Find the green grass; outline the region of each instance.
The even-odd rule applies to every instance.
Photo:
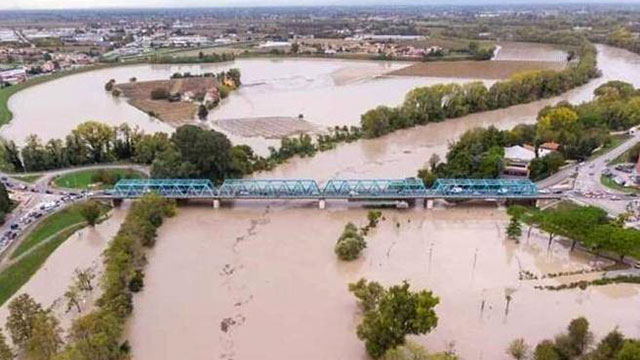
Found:
[[[80,224],[85,221],[80,212],[78,206],[71,206],[47,217],[37,224],[33,230],[29,232],[27,236],[23,239],[19,245],[11,255],[11,260],[26,252],[46,239],[58,232],[74,224]]]
[[[25,175],[19,176],[21,175],[16,175],[10,176],[14,179],[25,182],[30,183],[34,183],[43,176],[38,174],[37,174],[35,175]]]
[[[44,263],[49,256],[67,239],[78,230],[85,225],[79,223],[78,225],[63,231],[50,241],[38,248],[4,270],[0,275],[0,305],[2,305],[22,287],[38,270]]]
[[[628,187],[621,186],[614,182],[612,178],[602,175],[601,176],[600,180],[602,184],[603,185],[613,190],[620,191],[630,193],[638,193],[639,189]]]
[[[137,179],[146,177],[145,174],[135,170],[129,169],[92,169],[90,170],[83,170],[62,175],[54,179],[54,185],[57,187],[73,189],[87,189],[94,183],[93,178],[100,171],[104,171],[115,178],[128,178]],[[110,187],[112,185],[107,184],[99,188]]]

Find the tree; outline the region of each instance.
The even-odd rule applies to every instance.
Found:
[[[376,227],[379,221],[382,216],[382,212],[378,210],[371,210],[367,212],[368,226],[372,228]]]
[[[45,311],[38,313],[34,319],[32,337],[26,342],[25,351],[29,359],[36,360],[50,360],[56,355],[61,348],[63,344],[61,336],[62,331],[59,325],[59,321],[55,317],[50,311]]]
[[[432,154],[429,160],[430,171],[434,172],[437,166],[441,161],[441,160],[438,154],[434,153],[435,154]]]
[[[11,208],[12,204],[12,203],[8,195],[7,189],[3,183],[0,183],[0,223],[4,222],[4,220],[5,214],[9,212]]]
[[[437,326],[437,317],[434,308],[440,300],[429,291],[410,292],[408,282],[390,287],[380,297],[375,308],[365,312],[363,320],[357,327],[357,334],[360,339],[365,341],[365,346],[369,355],[375,359],[382,357],[388,350],[404,344],[406,335],[418,335],[427,333]]]
[[[102,213],[102,207],[96,200],[90,200],[86,202],[78,205],[80,213],[85,220],[91,227],[95,227]]]
[[[561,360],[560,356],[556,350],[555,346],[552,341],[548,340],[544,340],[544,341],[538,344],[535,349],[533,358],[536,360]]]
[[[214,181],[219,181],[226,178],[231,167],[230,151],[232,146],[228,138],[222,133],[211,130],[205,130],[193,125],[185,125],[176,129],[172,137],[172,141],[176,146],[182,157],[181,162],[187,162],[194,165],[197,172],[197,176],[205,177]],[[175,173],[172,177],[176,177]]]
[[[85,148],[90,159],[95,163],[99,163],[111,160],[110,155],[111,148],[115,135],[115,130],[108,125],[94,121],[88,121],[78,125],[75,129],[72,130],[72,135],[75,136],[81,146]]]
[[[386,290],[378,283],[373,281],[369,282],[364,278],[355,283],[350,283],[348,287],[349,291],[353,293],[355,297],[359,300],[359,305],[365,313],[369,311],[374,310],[377,306],[380,299],[384,294]]]
[[[360,234],[354,224],[348,223],[345,227],[335,246],[334,251],[340,260],[347,261],[356,260],[367,245],[362,234]]]
[[[620,351],[618,353],[615,358],[615,360],[640,360],[640,342],[636,340],[626,340]]]
[[[74,273],[75,275],[75,284],[77,288],[81,291],[85,292],[89,292],[93,290],[93,286],[92,281],[96,276],[92,268],[87,268],[85,269],[75,269]]]
[[[529,345],[527,345],[523,338],[513,339],[506,351],[506,353],[516,360],[522,360],[527,358],[530,351]]]
[[[27,294],[21,294],[10,302],[8,306],[9,310],[9,315],[7,319],[6,327],[11,337],[13,344],[19,348],[23,348],[27,342],[33,337],[35,319],[37,315],[43,312],[41,305],[37,303]]]
[[[105,311],[94,311],[73,321],[69,334],[69,345],[64,353],[69,359],[78,360],[108,360],[121,358],[120,343],[120,337],[122,333],[122,326],[117,318],[109,312]],[[62,359],[67,359],[63,355]]]
[[[586,318],[580,317],[571,321],[568,327],[568,335],[570,342],[572,349],[573,347],[575,355],[582,355],[593,342],[593,335],[589,329],[589,323]]]
[[[82,313],[81,302],[81,294],[79,288],[73,283],[67,290],[64,295],[67,302],[66,307],[66,312],[70,311],[75,307],[78,313]]]
[[[519,242],[518,240],[522,234],[521,224],[518,217],[516,216],[511,216],[511,218],[508,226],[506,232],[507,230],[507,235],[509,239],[514,240],[517,242]]]
[[[0,330],[0,360],[13,360],[15,357],[15,355],[7,343],[4,335]]]

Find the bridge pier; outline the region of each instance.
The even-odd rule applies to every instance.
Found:
[[[114,198],[115,199],[111,199],[111,206],[114,207],[118,207],[122,204],[123,200],[124,199],[120,199]]]
[[[320,199],[318,203],[319,209],[323,210],[324,209],[326,208],[326,200],[324,199]]]
[[[213,199],[213,208],[216,209],[220,208],[220,200],[218,199]]]
[[[426,208],[429,209],[433,209],[434,205],[434,200],[432,199],[427,199],[426,202]]]

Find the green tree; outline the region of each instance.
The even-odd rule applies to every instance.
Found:
[[[82,312],[81,301],[82,301],[81,296],[81,292],[75,284],[72,284],[67,290],[64,295],[66,302],[66,312],[70,311],[75,307],[77,312],[80,313]]]
[[[509,345],[506,351],[508,355],[517,360],[522,360],[527,358],[530,352],[530,348],[522,338],[518,338],[513,340]]]
[[[345,227],[335,246],[334,251],[340,260],[347,261],[355,260],[366,247],[367,245],[363,236],[358,231],[354,224],[348,223]]]
[[[511,218],[508,226],[506,231],[509,239],[514,240],[517,242],[519,242],[518,240],[522,234],[521,223],[517,216],[511,216]]]
[[[388,350],[404,344],[406,335],[418,335],[427,333],[437,326],[437,317],[434,308],[440,300],[429,291],[411,292],[408,285],[405,281],[402,285],[393,286],[386,290],[379,300],[376,307],[366,312],[362,323],[357,326],[357,334],[360,339],[365,341],[365,346],[369,355],[376,359],[382,357]]]
[[[640,360],[640,342],[636,340],[626,340],[623,345],[621,349],[616,356],[614,360]]]
[[[94,311],[75,320],[72,324],[69,334],[69,344],[63,353],[62,359],[77,360],[107,360],[118,359],[122,356],[120,348],[120,337],[122,333],[122,325],[115,316],[105,311]]]
[[[93,281],[96,277],[95,273],[92,268],[88,268],[84,269],[75,269],[74,274],[75,276],[74,281],[77,288],[81,291],[85,292],[89,292],[93,290]]]
[[[561,360],[561,358],[557,351],[553,342],[549,340],[544,340],[536,346],[533,356],[534,360]]]
[[[50,311],[44,311],[37,314],[34,319],[31,338],[25,343],[25,351],[29,359],[34,360],[49,360],[54,358],[63,345],[61,334],[62,330],[59,325],[59,321],[55,317]]]
[[[95,227],[102,213],[102,206],[96,200],[90,200],[86,202],[78,205],[80,213],[85,220],[91,227]]]
[[[41,306],[32,298],[27,294],[21,294],[12,300],[8,305],[9,313],[6,324],[6,328],[10,335],[14,345],[20,348],[24,348],[25,344],[33,337],[34,327],[36,316],[44,311]]]
[[[115,130],[108,125],[94,121],[88,121],[78,125],[75,129],[72,130],[72,135],[78,140],[80,145],[83,146],[92,162],[99,163],[111,160],[111,153],[113,142],[115,138]]]

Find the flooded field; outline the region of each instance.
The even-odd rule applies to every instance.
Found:
[[[355,300],[347,290],[347,284],[363,277],[389,285],[408,280],[414,288],[433,290],[442,299],[437,309],[440,321],[434,333],[413,339],[433,350],[444,350],[451,341],[463,359],[502,359],[506,345],[516,336],[524,336],[531,342],[550,336],[564,328],[573,317],[583,315],[591,319],[596,333],[600,335],[616,326],[629,335],[640,336],[640,308],[636,306],[640,298],[637,287],[624,285],[565,292],[544,292],[532,288],[539,282],[518,280],[520,269],[539,274],[588,268],[600,263],[581,253],[569,254],[566,248],[556,243],[548,252],[546,238],[535,234],[518,245],[503,238],[507,217],[502,209],[480,207],[427,210],[383,211],[385,219],[367,238],[368,246],[361,259],[351,263],[339,262],[333,252],[333,245],[348,220],[362,226],[366,221],[366,210],[338,208],[326,210],[285,206],[260,209],[245,205],[241,208],[214,210],[209,207],[180,209],[177,217],[168,221],[161,229],[157,246],[150,255],[145,291],[135,298],[136,310],[128,331],[136,359],[353,359],[366,359],[364,347],[354,334],[359,318]],[[511,294],[513,299],[507,314],[505,294]],[[229,325],[225,332],[221,328],[222,321]]]
[[[79,123],[89,120],[96,120],[115,125],[126,122],[148,131],[172,131],[172,127],[127,104],[126,98],[113,98],[104,91],[104,84],[111,79],[124,84],[133,76],[139,81],[166,80],[175,72],[217,72],[234,67],[240,68],[244,86],[234,93],[209,115],[209,126],[216,120],[227,119],[273,117],[296,117],[301,114],[309,121],[320,126],[351,125],[358,124],[362,113],[379,105],[396,105],[402,102],[405,94],[414,87],[451,82],[461,83],[484,78],[482,71],[450,76],[441,74],[433,77],[381,77],[381,75],[411,65],[406,62],[393,62],[317,59],[240,59],[229,63],[193,65],[133,65],[73,75],[21,91],[10,99],[9,106],[14,114],[14,120],[0,130],[0,136],[22,143],[28,135],[36,132],[45,140],[64,137]],[[555,58],[557,51],[545,45],[527,44],[532,60]],[[266,144],[229,133],[234,139],[266,151],[267,146],[274,143],[267,140]],[[500,52],[508,51],[512,47],[520,48],[519,43],[506,43]],[[493,81],[485,80],[488,85]]]
[[[354,335],[359,313],[346,284],[363,276],[389,285],[408,279],[414,288],[431,288],[442,300],[436,311],[441,319],[435,332],[414,339],[432,350],[444,350],[451,340],[464,359],[504,359],[504,346],[515,337],[523,336],[531,343],[559,332],[571,318],[581,315],[588,317],[598,337],[616,326],[630,336],[640,336],[639,288],[628,284],[559,292],[544,292],[532,288],[538,283],[517,280],[520,269],[540,273],[580,269],[598,265],[594,259],[556,244],[547,252],[546,239],[536,234],[519,245],[504,240],[505,210],[492,207],[464,207],[430,210],[384,211],[386,219],[367,239],[369,245],[361,260],[348,264],[337,262],[332,248],[347,220],[363,225],[367,211],[334,204],[322,212],[315,204],[276,203],[269,206],[245,204],[213,211],[211,204],[181,208],[160,230],[157,246],[150,253],[144,291],[135,297],[135,309],[128,331],[136,360],[189,358],[194,359],[365,359],[364,346]],[[640,86],[640,57],[623,50],[600,46],[598,60],[604,76],[560,97],[401,131],[381,138],[342,145],[313,158],[295,159],[260,177],[309,178],[324,180],[337,176],[349,178],[413,176],[434,152],[443,155],[449,143],[471,127],[493,125],[506,129],[520,123],[532,123],[541,107],[562,100],[578,102],[591,98],[594,87],[610,79],[623,79]],[[308,96],[309,103],[332,104],[315,92],[334,81],[329,74],[340,69],[339,65],[328,69],[326,60],[319,60],[322,70],[309,80],[288,75],[263,85],[247,86],[226,104],[267,117],[267,99],[294,108]],[[100,232],[94,246],[75,238],[63,245],[23,289],[47,305],[63,294],[74,268],[94,263],[117,227],[115,222],[112,230]],[[376,79],[332,88],[341,89],[356,102],[363,100],[348,91],[364,85],[373,99],[405,96]],[[36,123],[20,122],[20,113],[9,127],[2,129],[5,136],[25,124],[43,134],[44,118],[36,117]],[[356,111],[337,101],[330,111]],[[290,74],[299,74],[301,64],[292,59]],[[131,69],[116,68],[123,80],[131,76]],[[508,315],[505,311],[505,293],[513,297]],[[95,75],[96,86],[101,90],[105,75]],[[246,90],[263,95],[243,98],[240,93]],[[147,77],[157,76],[151,66],[145,66]],[[161,67],[167,75],[180,67]],[[74,127],[70,120],[59,120],[59,125]],[[266,102],[250,108],[252,98]],[[349,123],[331,118],[326,122]],[[152,126],[163,126],[145,119]]]
[[[162,227],[157,246],[150,255],[146,290],[135,299],[136,310],[128,331],[136,359],[170,359],[179,356],[196,359],[365,359],[364,348],[353,332],[358,321],[357,308],[345,286],[363,276],[389,284],[408,279],[415,288],[432,288],[441,298],[439,326],[434,333],[415,339],[433,350],[443,350],[451,340],[464,359],[504,359],[504,346],[515,337],[523,336],[532,343],[562,330],[571,318],[581,315],[588,316],[598,336],[618,325],[628,336],[640,336],[638,288],[629,284],[560,292],[543,292],[532,288],[536,284],[517,280],[520,269],[540,273],[583,268],[596,265],[590,256],[573,253],[556,243],[548,253],[545,238],[535,236],[517,246],[504,240],[505,210],[490,208],[464,208],[440,209],[430,212],[420,209],[405,212],[385,211],[387,219],[368,239],[369,245],[362,260],[349,264],[338,263],[331,249],[346,222],[364,223],[365,210],[335,207],[320,212],[314,203],[300,209],[288,203],[269,208],[239,204],[234,209],[184,208]],[[324,180],[334,177],[356,178],[413,176],[434,152],[443,155],[449,142],[471,127],[493,125],[503,128],[534,121],[540,107],[562,100],[577,102],[589,99],[594,88],[608,79],[622,78],[640,85],[640,74],[634,69],[640,58],[626,51],[599,46],[603,78],[556,98],[401,131],[381,138],[343,145],[310,159],[295,159],[260,177],[279,178],[312,178]],[[505,315],[505,291],[513,295],[510,312]]]
[[[420,76],[443,77],[475,78],[486,79],[505,79],[519,73],[544,70],[562,70],[567,62],[553,61],[542,61],[496,60],[481,62],[475,61],[437,62],[429,62],[417,63],[407,67],[389,73],[390,75],[399,76]]]
[[[567,52],[552,44],[530,43],[506,42],[500,42],[497,44],[498,48],[497,55],[494,60],[503,61],[537,61],[560,62],[566,62]],[[535,52],[531,50],[535,48]]]

